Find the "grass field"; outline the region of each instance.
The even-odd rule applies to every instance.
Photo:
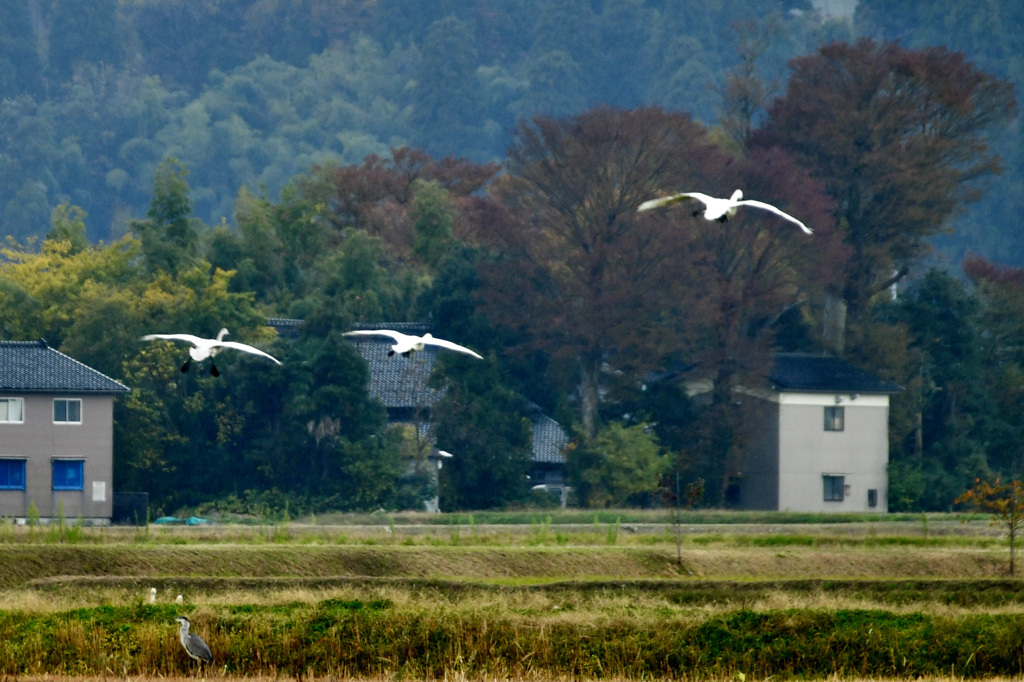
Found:
[[[520,680],[765,679],[1018,679],[1024,667],[1024,581],[1006,576],[1008,549],[997,528],[980,519],[966,524],[955,516],[823,518],[791,515],[694,514],[676,529],[657,513],[623,512],[506,515],[372,515],[186,527],[53,529],[0,526],[0,674],[20,677],[165,679],[199,674],[203,677]],[[216,667],[198,672],[179,645],[173,617],[186,614],[216,654]],[[159,591],[155,605],[146,600],[151,586]]]

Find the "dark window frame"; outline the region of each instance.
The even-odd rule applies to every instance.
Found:
[[[845,430],[845,408],[842,406],[826,406],[824,409],[824,431],[841,432]]]
[[[53,401],[53,422],[56,424],[82,424],[82,400],[79,398],[55,398]],[[58,405],[62,405],[59,409]]]
[[[823,475],[824,497],[824,501],[829,502],[842,502],[845,498],[845,477],[840,475],[827,475]]]

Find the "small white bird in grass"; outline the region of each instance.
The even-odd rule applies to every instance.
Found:
[[[222,328],[215,339],[206,339],[187,334],[149,334],[140,338],[144,341],[150,341],[159,339],[188,342],[192,347],[188,349],[191,360],[200,361],[214,357],[224,349],[231,349],[265,357],[280,365],[281,362],[260,349],[241,343],[223,340],[223,336],[230,334],[226,328]],[[210,373],[216,377],[220,374],[215,365],[211,363]],[[191,362],[187,359],[181,367],[181,372],[187,372]]]
[[[178,605],[182,605],[183,603],[183,595],[179,594],[178,594],[174,602]]]
[[[155,587],[154,587],[150,589],[149,596],[149,604],[155,604],[157,591]]]
[[[686,192],[644,202],[638,207],[638,211],[645,211],[683,201],[694,200],[702,202],[705,207],[703,211],[697,210],[693,212],[694,217],[703,213],[703,217],[708,220],[726,221],[734,215],[739,207],[743,206],[764,209],[798,225],[805,233],[810,234],[814,233],[803,222],[771,205],[760,201],[752,200],[744,200],[742,191],[737,189],[729,199],[715,198],[699,192]]]
[[[421,336],[408,335],[395,331],[383,330],[358,330],[345,333],[344,336],[384,336],[389,337],[395,341],[388,353],[389,357],[397,353],[407,357],[413,352],[422,350],[428,344],[471,355],[479,359],[484,359],[479,354],[465,347],[446,340],[433,337],[429,332]]]

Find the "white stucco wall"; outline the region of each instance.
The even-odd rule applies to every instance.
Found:
[[[780,393],[776,399],[779,404],[779,509],[795,511],[851,512],[859,511],[885,512],[887,507],[888,421],[889,395],[839,395],[840,403],[836,403],[836,394]],[[824,501],[824,475],[842,475],[847,488],[843,501]],[[843,431],[826,431],[824,427],[824,407],[844,407],[845,424]],[[869,506],[868,492],[871,488],[877,491],[877,505]]]

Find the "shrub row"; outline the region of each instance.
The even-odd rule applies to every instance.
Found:
[[[312,604],[222,607],[197,613],[192,624],[214,650],[218,671],[232,675],[340,675],[365,677],[476,678],[500,676],[598,678],[720,677],[740,672],[762,678],[843,676],[886,677],[1019,675],[1022,671],[1022,618],[1017,615],[934,616],[874,610],[837,610],[731,611],[711,618],[688,620],[648,613],[636,617],[583,619],[556,615],[528,617],[439,610],[403,611],[386,602],[328,600]],[[174,605],[103,606],[42,615],[0,611],[0,674],[35,674],[102,675],[180,675],[194,667],[177,641]]]

